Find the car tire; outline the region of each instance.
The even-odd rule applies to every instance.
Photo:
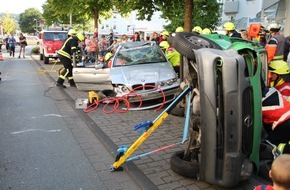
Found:
[[[49,57],[44,57],[44,64],[49,64]]]
[[[40,60],[43,61],[43,54],[40,53]]]
[[[172,170],[176,173],[182,176],[190,178],[197,178],[199,171],[199,163],[197,162],[193,162],[185,160],[183,160],[184,150],[180,151],[178,151],[173,154],[170,159],[170,164],[171,170]]]
[[[173,44],[174,48],[182,55],[190,59],[195,60],[195,55],[192,50],[196,50],[201,48],[205,48],[222,49],[219,45],[203,36],[195,33],[183,32],[178,32],[174,37]]]
[[[185,108],[183,107],[175,107],[171,110],[170,114],[176,116],[180,117],[184,117],[185,113]]]

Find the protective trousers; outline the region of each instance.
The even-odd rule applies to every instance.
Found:
[[[72,71],[73,67],[72,64],[72,60],[69,58],[63,56],[59,56],[60,61],[62,62],[65,69],[61,72],[59,77],[57,81],[58,84],[63,84],[65,80],[66,76],[67,77],[69,82],[71,86],[75,86],[74,79],[73,81]]]

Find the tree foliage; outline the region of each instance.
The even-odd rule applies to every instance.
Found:
[[[170,31],[174,31],[179,26],[185,26],[183,27],[191,30],[191,26],[199,25],[202,27],[214,28],[215,26],[219,24],[219,18],[221,13],[219,5],[216,0],[170,0],[166,1],[162,0],[115,0],[114,2],[117,8],[121,13],[125,13],[132,10],[138,10],[138,19],[143,20],[151,20],[152,15],[156,11],[162,11],[162,17],[171,23],[164,28]]]
[[[73,0],[69,1],[65,0],[48,0],[43,6],[43,16],[45,19],[47,25],[51,25],[56,23],[59,24],[70,24],[70,14],[72,14],[72,22],[74,27],[81,27],[75,25],[81,25],[83,28],[92,18],[94,21],[94,27],[97,28],[98,26],[98,22],[100,15],[104,15],[112,9],[112,5],[111,0]]]
[[[12,17],[11,19],[9,12],[8,14],[7,12],[3,20],[3,32],[7,34],[11,34],[16,32],[16,26],[15,21]]]
[[[26,9],[25,12],[20,14],[19,21],[19,26],[22,32],[27,33],[35,33],[37,29],[38,31],[39,29],[39,20],[43,19],[42,18],[42,15],[40,11],[34,8],[28,8],[30,9]]]

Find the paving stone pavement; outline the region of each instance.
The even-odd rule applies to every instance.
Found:
[[[55,99],[60,98],[61,100],[63,93],[67,97],[72,99],[70,108],[61,102],[57,103],[60,110],[64,113],[71,114],[70,119],[67,119],[73,133],[102,180],[107,185],[108,189],[149,189],[184,190],[188,189],[195,190],[220,190],[227,189],[212,185],[199,180],[186,178],[175,173],[170,168],[169,160],[173,152],[184,149],[184,145],[178,146],[147,156],[142,157],[141,159],[123,164],[124,171],[118,172],[109,172],[109,168],[114,162],[116,151],[119,146],[124,145],[130,146],[140,135],[139,132],[132,129],[134,125],[147,120],[154,120],[162,111],[151,110],[135,111],[128,111],[124,113],[114,113],[108,114],[103,111],[104,105],[101,104],[97,109],[87,113],[83,110],[74,108],[74,100],[81,98],[87,98],[88,93],[83,91],[79,91],[75,88],[69,87],[60,91],[53,88],[47,91],[47,95]],[[170,115],[163,123],[136,151],[133,155],[135,155],[148,152],[164,146],[176,143],[181,141],[183,132],[184,118]],[[37,56],[32,56],[35,62],[39,64],[41,70],[45,70],[44,74],[52,79],[52,83],[58,78],[57,71],[62,65],[51,62],[48,66],[43,64]],[[268,182],[255,176],[252,176],[249,180],[242,183],[236,188],[230,188],[236,190],[246,190],[253,189],[255,185]],[[144,183],[148,183],[147,187]],[[78,116],[83,119],[78,119]]]

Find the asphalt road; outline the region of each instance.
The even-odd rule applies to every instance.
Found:
[[[16,58],[19,54],[16,53],[15,58],[11,58],[8,62],[0,62],[0,72],[2,72],[0,86],[0,190],[10,189],[14,190],[53,189],[71,190],[76,189],[106,189],[103,183],[98,177],[94,169],[78,144],[64,119],[69,116],[62,115],[56,106],[56,102],[43,95],[49,85],[49,81],[43,81],[36,69],[31,60],[21,59]],[[29,46],[26,51],[30,53]]]

